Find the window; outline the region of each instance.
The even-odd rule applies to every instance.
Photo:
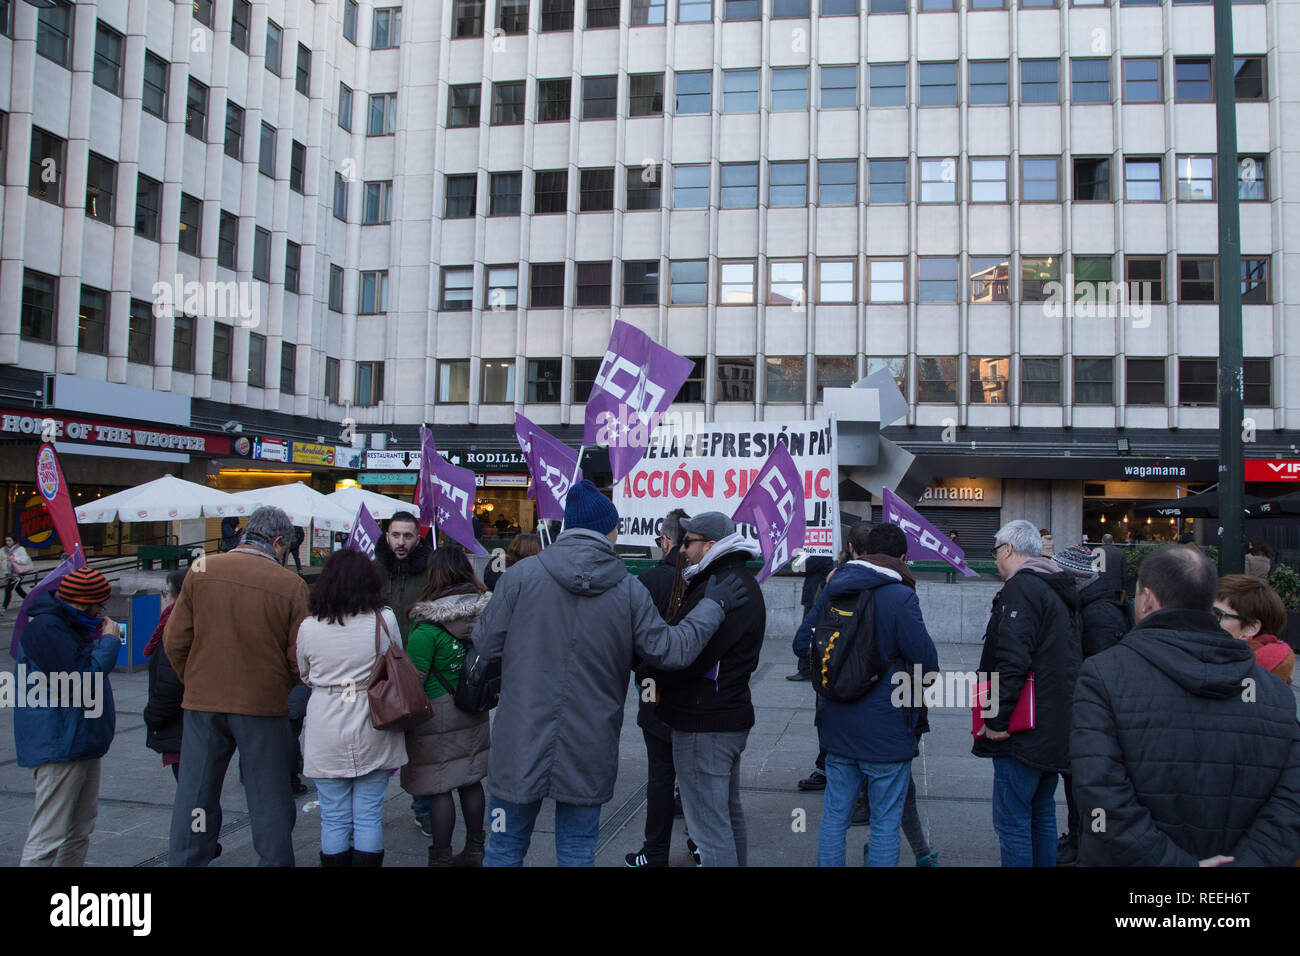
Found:
[[[631,9],[631,25],[665,25],[666,9],[666,0],[632,0]]]
[[[1245,359],[1242,364],[1243,370],[1243,404],[1248,407],[1271,407],[1273,403],[1271,396],[1272,361],[1268,359]]]
[[[355,370],[355,401],[358,406],[371,406],[378,405],[383,399],[384,363],[380,361],[356,362]]]
[[[472,309],[473,289],[473,268],[468,266],[462,267],[444,267],[442,271],[442,287],[440,301],[440,309],[444,311],[468,311]]]
[[[694,23],[707,22],[712,19],[712,5],[711,0],[678,0],[678,10],[677,23]]]
[[[954,10],[954,0],[920,0],[919,5],[920,12],[950,11]]]
[[[1182,201],[1210,201],[1214,199],[1214,158],[1210,156],[1198,156],[1185,155],[1177,157],[1176,169],[1177,185],[1177,200]]]
[[[401,29],[401,11],[399,7],[379,8],[374,11],[372,34],[372,49],[387,49],[396,48],[400,45]]]
[[[556,170],[552,171],[536,171],[534,185],[534,214],[563,213],[567,208],[567,170]]]
[[[188,82],[187,108],[186,119],[186,132],[200,141],[206,141],[206,124],[208,104],[208,87],[191,77]]]
[[[837,357],[828,357],[818,356],[815,360],[815,396],[814,401],[819,403],[824,400],[824,388],[849,388],[858,380],[857,371],[857,359],[851,356]]]
[[[137,195],[135,219],[135,233],[144,238],[157,241],[159,234],[159,212],[161,207],[162,193],[162,184],[142,174],[137,178]]]
[[[952,157],[942,159],[920,159],[921,185],[921,193],[920,202],[925,203],[952,203],[957,201],[956,162]]]
[[[1126,370],[1126,387],[1127,405],[1165,405],[1165,359],[1147,359],[1127,358],[1125,362]]]
[[[675,396],[674,402],[691,403],[703,402],[704,398],[705,372],[705,361],[703,357],[686,357],[695,364]]]
[[[217,259],[218,265],[232,270],[236,268],[237,257],[238,219],[235,215],[221,210],[219,221],[218,252]]]
[[[351,133],[352,118],[353,90],[340,82],[338,120],[338,126]]]
[[[918,302],[957,302],[958,262],[956,257],[918,257]]]
[[[617,110],[618,76],[599,76],[597,77],[583,77],[583,120],[615,118]]]
[[[755,398],[754,367],[755,358],[751,357],[720,357],[716,361],[716,392],[715,401],[720,402],[753,402]]]
[[[373,181],[364,183],[362,224],[384,224],[391,222],[392,197],[393,187],[391,181]]]
[[[265,58],[265,68],[279,77],[281,73],[283,32],[281,27],[268,19],[267,24]]]
[[[560,399],[561,377],[561,359],[528,359],[526,363],[526,393],[525,402],[530,403],[558,403]]]
[[[1022,357],[1021,374],[1021,403],[1026,404],[1039,404],[1056,405],[1061,403],[1061,357]]]
[[[482,388],[481,401],[486,404],[510,403],[514,401],[516,364],[514,360],[504,360],[500,361],[483,361],[482,366]]]
[[[1267,156],[1244,156],[1239,158],[1238,167],[1238,196],[1240,201],[1267,201],[1269,196],[1267,173]]]
[[[854,205],[857,201],[857,160],[821,160],[818,164],[818,204],[822,206],[843,205]]]
[[[1146,102],[1161,102],[1161,61],[1157,58],[1123,59],[1124,101],[1129,103]]]
[[[1008,256],[970,256],[968,260],[969,286],[970,303],[1008,302],[1010,297],[1010,262]]]
[[[474,37],[481,37],[483,33],[484,7],[484,0],[455,0],[453,7],[453,20],[452,39]]]
[[[299,290],[301,255],[301,246],[291,241],[286,241],[285,273],[284,282],[285,291],[298,294]]]
[[[251,3],[247,0],[234,0],[232,11],[231,32],[231,42],[233,46],[247,54],[248,52],[249,32],[251,20]],[[345,15],[345,36],[346,34],[346,13]],[[352,10],[354,18],[356,9]],[[355,2],[351,6],[355,8]]]
[[[211,372],[213,379],[230,382],[232,371],[233,328],[229,325],[218,322],[214,324],[212,362]]]
[[[1186,358],[1180,357],[1178,361],[1178,404],[1188,406],[1217,404],[1218,378],[1218,363],[1216,358]]]
[[[1241,295],[1243,304],[1267,304],[1271,302],[1269,282],[1269,258],[1246,258],[1240,259],[1241,277]]]
[[[1002,59],[994,61],[970,61],[970,105],[1005,105],[1008,101],[1008,63]]]
[[[295,79],[295,89],[304,96],[309,96],[311,53],[310,49],[299,42],[297,49],[297,59]]]
[[[857,0],[822,0],[820,7],[821,16],[856,16],[858,12],[858,5]]]
[[[211,29],[213,25],[213,16],[214,0],[193,0],[192,7],[194,19]]]
[[[481,87],[477,84],[450,87],[449,96],[448,128],[462,128],[480,125],[480,109]]]
[[[755,259],[742,261],[724,261],[719,263],[719,288],[718,305],[723,306],[743,305],[748,306],[754,305],[757,300],[756,285],[757,265]]]
[[[369,105],[367,117],[367,136],[373,136],[394,135],[396,128],[396,118],[397,96],[394,92],[386,94],[371,94],[369,98]]]
[[[868,263],[868,301],[875,304],[888,303],[901,303],[906,301],[905,261],[900,259],[870,259]]]
[[[611,302],[611,262],[581,262],[576,264],[576,306],[609,306]]]
[[[821,66],[820,71],[820,97],[819,106],[824,109],[847,108],[857,108],[857,65],[847,66]],[[824,4],[821,12],[826,13]]]
[[[358,314],[381,314],[387,312],[387,289],[388,273],[385,269],[381,271],[364,271],[360,272],[359,303]]]
[[[129,362],[151,366],[153,360],[154,318],[151,303],[144,300],[130,299],[128,319],[128,339],[127,358]]]
[[[868,161],[869,186],[868,201],[875,204],[896,203],[903,203],[907,201],[906,175],[907,171],[907,160],[881,160],[873,159]]]
[[[345,0],[343,22],[343,35],[349,42],[356,44],[357,40],[358,6],[357,0]]]
[[[619,22],[620,5],[619,0],[586,0],[586,29],[617,27]]]
[[[1060,257],[1056,256],[1039,257],[1029,256],[1021,256],[1021,302],[1039,302],[1048,300],[1052,294],[1049,285],[1054,283],[1060,285]]]
[[[538,81],[538,111],[537,122],[569,121],[570,117],[571,89],[571,78],[558,78],[556,79],[542,79]],[[474,105],[474,121],[463,125],[477,125],[477,93],[476,91]],[[479,90],[475,85],[474,90]]]
[[[339,404],[340,359],[327,357],[325,365],[324,390],[324,396],[329,404]]]
[[[920,100],[919,106],[955,106],[957,102],[957,64],[953,62],[940,62],[936,63],[919,63]]]
[[[613,210],[614,186],[614,169],[610,167],[580,170],[580,212]],[[629,170],[629,183],[636,172]]]
[[[793,111],[806,110],[808,106],[808,67],[771,68],[771,111]]]
[[[918,403],[943,404],[955,404],[957,400],[957,358],[950,356],[945,357],[918,357],[917,398]]]
[[[469,172],[468,176],[447,176],[446,203],[442,213],[443,219],[473,219],[474,211],[474,202],[477,198],[478,177]]]
[[[759,75],[757,69],[746,69],[742,70],[724,70],[722,74],[722,110],[723,114],[734,113],[757,112],[759,107]]]
[[[767,403],[778,404],[801,404],[805,401],[806,378],[806,362],[803,356],[796,357],[767,357],[765,363],[766,368],[765,381],[765,399]]]
[[[1267,100],[1267,91],[1265,57],[1258,56],[1254,57],[1238,57],[1234,59],[1234,89],[1236,102]]]
[[[279,390],[282,394],[291,395],[296,393],[296,370],[297,350],[295,345],[285,342],[281,347],[280,373]]]
[[[291,147],[290,178],[289,182],[291,190],[300,194],[304,193],[306,157],[306,148],[304,144],[293,140]]]
[[[1074,357],[1073,362],[1074,385],[1073,392],[1073,404],[1086,405],[1112,405],[1114,400],[1113,396],[1114,360],[1110,358],[1092,358]]]
[[[1106,103],[1110,101],[1109,59],[1071,59],[1072,82],[1071,87],[1071,98],[1074,103]]]
[[[270,266],[270,247],[271,235],[268,230],[256,227],[254,237],[255,241],[252,274],[255,279],[269,282]]]
[[[151,52],[146,51],[144,67],[142,106],[144,110],[162,119],[166,119],[166,99],[168,83],[169,63]]]
[[[180,207],[180,220],[178,244],[180,251],[197,257],[201,255],[202,200],[182,192]]]
[[[802,206],[807,204],[807,163],[803,161],[796,162],[769,162],[769,206]]]
[[[710,110],[712,72],[707,71],[679,72],[675,74],[675,115],[697,114],[707,114]],[[724,90],[726,86],[727,73],[724,73]],[[726,104],[726,95],[724,91],[724,111]]]
[[[231,101],[227,101],[224,144],[224,150],[225,154],[237,160],[242,160],[242,148],[245,112],[242,108]]]
[[[25,268],[23,275],[23,285],[21,306],[20,329],[22,338],[54,344],[55,340],[55,316],[57,309],[57,278],[52,276]]]
[[[247,377],[247,383],[250,387],[265,388],[266,348],[266,336],[255,333],[250,333],[249,343]]]
[[[970,404],[1006,404],[1009,367],[1009,359],[1005,357],[973,357],[968,357],[968,387]]]
[[[519,215],[521,203],[522,173],[492,173],[489,177],[490,192],[488,215],[493,216]]]
[[[868,68],[870,87],[870,98],[869,105],[873,107],[907,106],[907,64],[870,64]]]
[[[518,264],[512,265],[490,265],[486,267],[485,274],[486,288],[485,307],[495,311],[516,309],[518,302]]]
[[[523,81],[494,83],[492,89],[492,101],[491,126],[523,124],[524,119],[524,108],[525,86]]]
[[[1052,60],[1021,60],[1020,101],[1025,104],[1044,103],[1059,104],[1059,61]]]
[[[657,165],[643,167],[637,175],[627,175],[627,210],[660,209],[662,204],[661,189],[662,168]]]
[[[572,363],[572,402],[576,404],[584,403],[588,401],[603,360],[596,358],[573,358]]]
[[[1110,183],[1109,158],[1074,158],[1073,199],[1077,201],[1110,201]]]
[[[437,399],[440,404],[466,404],[469,399],[469,384],[470,364],[468,360],[440,360],[438,364],[438,394]]]
[[[193,373],[195,365],[195,346],[196,342],[195,325],[195,317],[186,315],[175,315],[173,323],[172,367],[175,372]]]
[[[1074,288],[1073,292],[1076,302],[1087,297],[1102,306],[1112,300],[1112,295],[1117,296],[1125,294],[1126,290],[1113,287],[1113,261],[1111,257],[1075,256],[1073,262]]]
[[[720,168],[721,181],[720,196],[720,208],[752,208],[758,205],[758,163],[740,163],[738,164],[723,164]]]
[[[623,302],[624,306],[657,305],[659,300],[660,260],[649,261],[624,261],[623,266]]]
[[[541,32],[571,31],[573,27],[573,0],[542,0]]]
[[[343,312],[344,276],[344,269],[331,263],[329,277],[328,306],[331,311]]]
[[[93,70],[93,83],[116,95],[121,94],[121,83],[123,44],[123,36],[101,22],[97,22]]]
[[[497,25],[505,35],[520,35],[528,33],[529,7],[528,0],[500,0],[498,7],[498,18]]]
[[[818,272],[817,299],[818,303],[851,303],[855,301],[856,287],[855,271],[857,259],[819,259],[817,263]]]
[[[1007,159],[971,159],[970,164],[970,196],[971,202],[1007,202]]]
[[[1125,280],[1129,288],[1129,294],[1132,299],[1144,298],[1153,303],[1161,303],[1165,302],[1164,291],[1164,273],[1165,259],[1161,257],[1141,257],[1125,256]]]
[[[805,281],[805,270],[806,264],[804,260],[776,260],[768,259],[768,290],[767,301],[768,305],[803,307],[807,300]]]
[[[1212,257],[1179,256],[1177,261],[1179,277],[1178,288],[1178,300],[1185,303],[1217,303],[1216,270],[1216,260]]]
[[[1162,200],[1161,175],[1161,162],[1159,158],[1125,158],[1125,201],[1158,201]]]
[[[115,163],[94,153],[90,153],[88,158],[87,177],[87,187],[85,205],[86,215],[105,223],[112,225],[114,220],[114,201],[117,167]]]
[[[678,209],[707,208],[709,197],[709,165],[680,165],[673,167],[673,186],[672,207]]]
[[[689,261],[673,261],[670,265],[670,292],[669,305],[703,306],[707,302],[707,276],[708,264],[707,260],[691,260]]]
[[[259,146],[259,172],[274,179],[275,173],[276,141],[276,131],[274,127],[264,121],[261,125],[261,132]]]
[[[629,77],[629,101],[630,117],[653,116],[663,115],[664,74],[660,73],[634,74]]]
[[[348,183],[341,173],[335,172],[334,179],[333,216],[345,222],[347,221],[348,187]]]
[[[37,53],[66,68],[70,66],[71,42],[73,7],[67,0],[49,0],[48,4],[39,4],[37,11]],[[211,25],[209,8],[209,19],[207,25]]]
[[[1059,173],[1059,159],[1054,158],[1021,158],[1021,200],[1027,202],[1055,202],[1060,200]]]
[[[95,354],[107,354],[108,320],[108,292],[81,285],[81,292],[77,347],[79,351]]]
[[[1180,102],[1207,102],[1213,100],[1213,91],[1211,71],[1211,60],[1207,58],[1180,58],[1175,59],[1174,73],[1175,99]]]
[[[564,303],[565,281],[565,263],[533,263],[530,267],[530,308],[561,308]]]
[[[809,14],[809,0],[772,0],[772,19],[808,18]]]

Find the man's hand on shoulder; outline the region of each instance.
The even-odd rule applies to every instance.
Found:
[[[725,579],[711,578],[704,593],[704,599],[718,602],[725,615],[749,603],[749,596],[746,590],[739,580],[733,576]]]

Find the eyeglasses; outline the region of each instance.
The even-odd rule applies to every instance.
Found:
[[[696,537],[684,536],[682,540],[682,547],[687,547],[692,544],[709,540],[701,537]]]
[[[1002,548],[1008,546],[1009,542],[1003,542],[1005,543],[996,546],[992,551],[992,556],[997,559]]]
[[[1225,618],[1234,619],[1245,623],[1248,619],[1242,616],[1224,611],[1217,607],[1213,607],[1212,612],[1218,621],[1222,622]]]

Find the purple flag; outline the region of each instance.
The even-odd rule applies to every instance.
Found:
[[[383,533],[363,502],[359,507],[352,529],[343,547],[358,550],[373,560],[375,556],[376,543]]]
[[[795,551],[804,545],[806,530],[806,522],[803,481],[786,445],[778,443],[732,516],[735,521],[753,524],[756,528],[765,565],[755,577],[760,584],[787,563]]]
[[[79,545],[69,557],[52,570],[37,584],[31,589],[23,600],[14,624],[10,655],[16,658],[20,641],[28,620],[28,610],[38,597],[56,588],[63,578],[72,571],[87,565]]]
[[[423,472],[426,463],[430,464],[430,482],[433,490],[428,499],[433,505],[435,523],[438,529],[472,553],[482,555],[488,553],[474,536],[472,520],[475,492],[475,476],[473,471],[452,464],[436,452],[431,435],[427,435],[421,468]],[[422,510],[426,499],[422,496],[421,502]]]
[[[659,415],[669,406],[695,366],[691,361],[655,343],[645,333],[622,321],[616,320],[605,355],[587,402],[583,440],[584,445],[603,444],[608,446],[614,483],[621,481],[644,455],[650,434],[657,425]]]
[[[574,477],[578,464],[577,452],[532,423],[524,416],[517,413],[515,430],[533,479],[530,494],[537,499],[537,515],[543,519],[563,520],[565,500],[573,482],[583,480],[581,471]]]
[[[885,523],[893,524],[903,530],[908,540],[908,551],[907,556],[908,560],[940,559],[946,562],[966,576],[978,576],[965,563],[963,550],[943,534],[888,488],[883,488],[883,519]]]
[[[421,463],[417,480],[417,496],[419,507],[419,524],[427,529],[435,524],[435,494],[432,481],[432,471],[437,455],[431,432],[422,425],[420,429],[421,445]]]

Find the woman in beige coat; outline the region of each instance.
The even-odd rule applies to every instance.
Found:
[[[376,659],[400,633],[394,613],[383,605],[384,580],[376,565],[359,551],[344,549],[329,556],[308,600],[309,617],[302,621],[295,651],[302,680],[312,688],[305,719],[304,775],[315,780],[321,813],[321,863],[328,867],[382,866],[382,804],[392,773],[407,762],[405,739],[400,731],[377,731],[371,724],[367,686]]]

